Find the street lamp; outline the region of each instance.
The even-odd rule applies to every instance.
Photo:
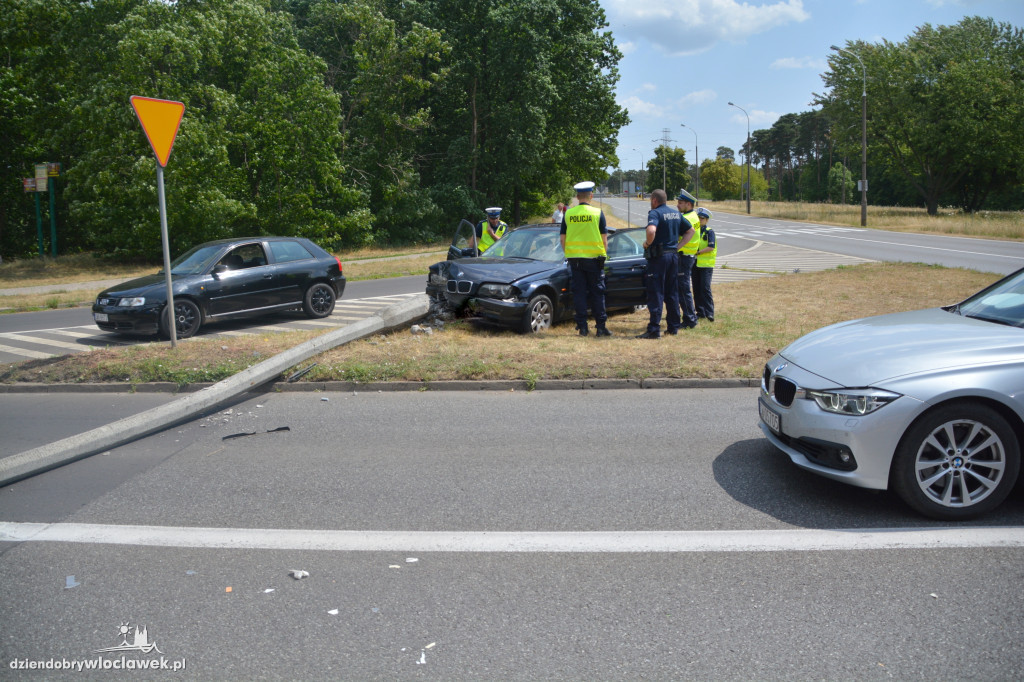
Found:
[[[641,160],[640,175],[640,180],[641,186],[643,191],[646,191],[645,168],[642,149],[634,148],[633,149],[634,152],[639,152]]]
[[[690,129],[694,133],[695,137],[695,194],[697,199],[699,200],[699,171],[700,173],[699,164],[698,137],[695,130],[685,124],[680,124],[682,127]]]
[[[750,182],[750,155],[751,151],[750,144],[750,127],[749,114],[741,107],[731,102],[727,104],[740,110],[745,114],[747,121],[747,142],[746,146],[747,176],[746,198],[747,208],[747,214],[751,214],[751,192],[752,188]]]
[[[829,48],[838,52],[847,54],[853,57],[859,62],[862,67],[862,77],[863,81],[862,98],[862,166],[861,189],[861,225],[866,227],[867,223],[867,110],[866,75],[866,68],[863,61],[857,54],[834,45]]]

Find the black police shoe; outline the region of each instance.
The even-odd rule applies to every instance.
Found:
[[[642,334],[636,336],[635,338],[640,339],[657,339],[661,337],[660,331],[647,331]]]
[[[678,330],[676,329],[667,329],[665,333],[669,335],[673,335],[673,336],[678,334]]]
[[[610,337],[613,335],[605,326],[597,327],[595,336],[599,337]]]
[[[587,326],[580,326],[578,327],[577,327],[579,336],[584,336],[584,337],[589,335],[589,330]]]

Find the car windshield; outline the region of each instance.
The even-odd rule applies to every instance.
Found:
[[[984,320],[1015,327],[1024,327],[1024,269],[1000,281],[971,297],[952,309],[967,317]]]
[[[197,274],[205,270],[216,258],[222,249],[221,245],[200,245],[191,249],[174,260],[171,265],[171,273],[177,275],[184,275]]]
[[[488,257],[514,257],[551,262],[562,262],[565,258],[557,230],[551,229],[522,229],[509,232],[487,249],[484,255]]]

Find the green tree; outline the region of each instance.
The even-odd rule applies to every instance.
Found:
[[[735,162],[735,153],[733,149],[729,147],[725,146],[719,146],[716,151],[716,159],[724,159]],[[703,162],[702,167],[703,169]]]
[[[444,75],[441,63],[450,51],[439,32],[414,22],[406,31],[384,14],[382,3],[360,0],[344,3],[318,0],[302,8],[300,38],[302,45],[327,62],[326,82],[339,96],[341,105],[342,161],[348,170],[347,177],[368,196],[374,211],[375,236],[385,241],[409,241],[430,238],[435,233],[431,226],[441,217],[441,212],[422,183],[416,156],[420,137],[428,131],[431,116],[424,99]]]
[[[862,59],[869,75],[867,86],[869,113],[868,137],[871,166],[894,164],[916,189],[929,213],[934,215],[943,196],[956,196],[966,211],[981,207],[988,193],[1022,182],[1020,170],[1024,161],[1024,128],[1018,124],[1024,114],[1024,31],[980,17],[967,17],[954,26],[922,26],[902,44],[853,42],[846,47]],[[830,92],[818,100],[840,127],[860,122],[861,67],[851,56],[841,53],[830,57],[830,70],[822,77]]]
[[[648,191],[661,187],[663,182],[670,199],[677,195],[679,189],[690,187],[692,182],[692,176],[688,171],[689,165],[686,160],[686,152],[682,148],[659,145],[655,150],[655,155],[647,162]]]
[[[740,198],[741,189],[740,168],[728,158],[721,157],[713,160],[707,158],[701,163],[700,174],[703,188],[711,193],[715,200],[735,199]]]

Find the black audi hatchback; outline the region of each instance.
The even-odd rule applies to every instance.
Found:
[[[305,238],[254,237],[211,241],[194,247],[173,261],[171,267],[177,338],[190,338],[206,322],[301,308],[309,317],[322,318],[332,314],[337,299],[343,295],[346,282],[340,260]],[[131,280],[106,289],[97,296],[93,306],[94,322],[104,331],[128,334],[168,334],[166,276],[162,272]]]

